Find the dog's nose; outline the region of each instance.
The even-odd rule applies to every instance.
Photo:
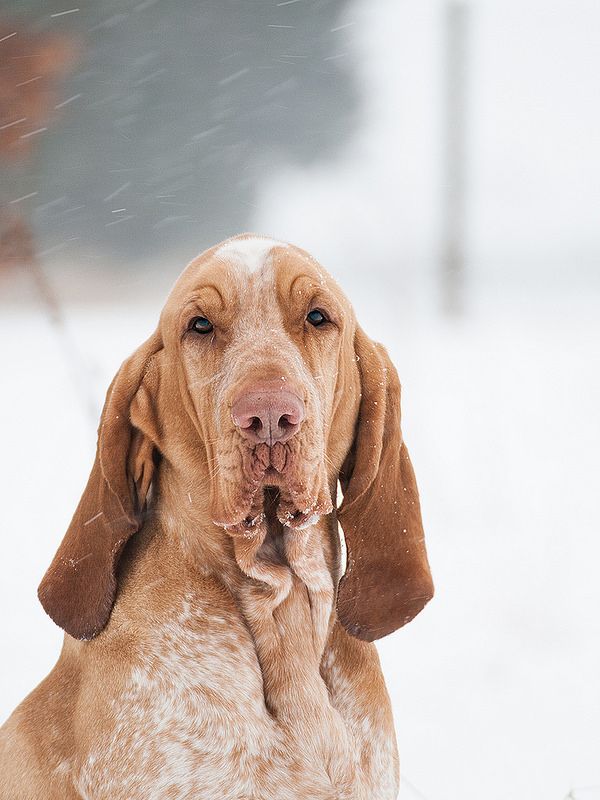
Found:
[[[266,390],[252,389],[243,393],[233,404],[231,411],[234,423],[245,438],[257,443],[263,442],[271,446],[277,442],[284,442],[291,438],[299,429],[305,415],[303,400],[290,390],[276,389]]]

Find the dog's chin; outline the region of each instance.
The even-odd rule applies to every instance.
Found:
[[[276,517],[286,527],[302,529],[316,523],[321,516],[331,513],[333,507],[327,487],[327,478],[323,459],[311,465],[312,469],[308,469],[308,464],[289,448],[277,442],[272,448],[262,443],[246,454],[240,473],[240,480],[236,483],[229,483],[229,511],[223,510],[214,516],[214,523],[232,534],[252,535],[258,531],[265,520],[265,489],[274,501]]]

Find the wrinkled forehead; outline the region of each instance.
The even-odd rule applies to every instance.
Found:
[[[288,297],[293,290],[319,292],[330,295],[345,306],[349,304],[332,278],[314,258],[296,246],[265,237],[245,236],[228,240],[202,253],[188,265],[174,286],[165,308],[174,311],[196,293],[207,287],[211,287],[219,293],[225,305],[236,304],[241,301],[257,302]]]

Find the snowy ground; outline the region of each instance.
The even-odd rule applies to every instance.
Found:
[[[495,289],[475,292],[466,317],[451,322],[407,304],[392,277],[355,273],[340,277],[367,331],[388,345],[404,383],[404,429],[420,484],[431,562],[437,588],[436,598],[415,622],[379,644],[396,718],[403,773],[402,798],[436,800],[561,800],[567,796],[582,800],[600,798],[600,583],[598,576],[600,513],[598,509],[600,376],[598,294],[584,291],[508,294],[505,301]],[[3,276],[0,298],[0,355],[2,366],[0,487],[4,571],[0,589],[2,658],[0,664],[0,718],[4,717],[49,670],[59,653],[61,636],[36,601],[36,588],[69,522],[91,464],[94,434],[63,351],[24,275]],[[98,401],[119,363],[153,328],[166,288],[182,265],[172,265],[159,277],[105,284],[106,302],[68,306],[69,329],[82,357],[85,371],[79,375]]]

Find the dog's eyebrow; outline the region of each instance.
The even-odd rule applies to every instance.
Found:
[[[292,295],[295,291],[307,294],[311,291],[318,292],[324,295],[331,295],[331,291],[325,282],[316,275],[312,275],[304,273],[295,276],[289,288],[289,294]]]
[[[190,307],[207,304],[214,305],[215,301],[215,298],[210,296],[211,294],[215,293],[219,306],[219,310],[223,310],[227,305],[224,297],[219,287],[213,284],[205,284],[195,290],[193,294],[189,296],[184,307],[187,311]]]

